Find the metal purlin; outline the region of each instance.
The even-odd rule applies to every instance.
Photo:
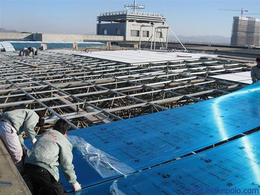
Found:
[[[163,89],[158,88],[146,85],[147,84],[139,84],[139,83],[127,80],[126,82],[133,84],[138,85],[143,88],[148,88],[154,90],[160,90],[157,92],[164,92],[171,95],[175,95],[184,97],[188,99],[192,99],[193,101],[198,102],[202,101],[201,99],[195,98],[191,96],[186,95],[182,95],[182,94],[170,91]],[[215,89],[211,91],[217,91],[223,93],[228,93],[228,92],[221,90]],[[140,68],[140,69],[145,70],[154,70],[158,71],[158,69],[149,69],[141,67]],[[117,77],[114,78],[121,81],[126,81],[123,79],[121,79]],[[172,82],[172,80],[165,79],[161,79],[168,82]],[[196,86],[203,89],[209,89],[211,88],[200,87],[202,86]],[[149,77],[154,78],[160,78],[156,76],[152,77],[151,77],[151,75],[148,75]],[[189,84],[189,86],[195,86],[195,84]],[[142,73],[140,73],[140,75],[147,76]],[[179,81],[179,83],[183,84],[183,82]],[[80,66],[80,67],[86,69],[82,66]],[[76,65],[75,65],[73,66],[78,66]],[[207,79],[205,78],[204,78],[205,80]],[[128,96],[133,96],[131,95],[130,95]],[[160,69],[159,71],[161,71]],[[105,74],[104,76],[106,76]],[[177,80],[176,82],[178,82]]]
[[[159,69],[153,68],[141,68],[140,66],[140,69],[147,70],[153,70],[158,72],[159,71],[160,71],[167,72]],[[218,91],[222,93],[229,93],[227,92],[222,90],[216,89],[213,90]],[[194,101],[202,101],[199,99],[194,99]],[[203,89],[211,89],[209,88],[205,88],[198,86],[199,87]],[[155,77],[159,78],[161,76],[156,76],[153,78],[157,78]],[[170,65],[165,65],[165,67],[172,66]],[[194,84],[195,85],[191,84],[190,84],[190,86],[197,86]],[[186,96],[186,98],[191,98],[193,97]],[[206,78],[204,77],[199,77],[204,79],[206,80]],[[76,65],[82,67],[84,66],[81,65]],[[165,81],[171,81],[166,79],[165,79]],[[126,82],[130,82],[134,83],[132,81],[128,81]],[[144,73],[140,73],[140,75],[143,75],[143,74]],[[183,74],[179,74],[177,75],[181,75]],[[150,75],[148,75],[150,77],[152,76]],[[115,78],[119,79],[118,77]],[[105,73],[104,76],[106,76]],[[177,93],[176,93],[177,95],[179,94]],[[143,76],[148,76],[146,75]],[[124,81],[123,78],[122,80]],[[178,82],[181,83],[183,82]],[[185,74],[184,76],[186,76]],[[198,77],[200,76],[196,76]],[[171,93],[173,93],[172,91]]]
[[[28,93],[17,85],[5,77],[2,78],[4,78],[10,83],[14,86],[20,90],[26,95],[42,106],[48,110],[59,118],[60,118],[66,121],[72,128],[77,129],[79,128],[65,118],[60,115],[51,108],[50,108],[35,98],[30,94]]]
[[[21,91],[26,95],[32,99],[34,100],[30,100],[24,101],[23,102],[31,102],[35,101],[36,102],[48,110],[59,118],[60,118],[66,121],[72,128],[77,129],[79,128],[74,125],[74,124],[69,121],[64,117],[60,115],[51,108],[47,106],[37,99],[33,97],[30,93],[27,92],[23,89],[13,82],[11,81],[7,78],[3,76],[2,76],[3,78],[14,86]],[[19,69],[18,68],[5,64],[9,67],[13,69],[17,70],[25,75],[27,75]],[[21,103],[23,101],[19,102]]]
[[[133,95],[126,95],[127,94],[121,93],[121,92],[117,92],[116,90],[113,90],[103,87],[102,86],[94,84],[90,82],[86,82],[90,84],[97,86],[97,87],[101,88],[101,89],[108,90],[123,96],[122,97],[127,97],[136,101],[138,101],[146,104],[150,104],[151,106],[157,107],[163,110],[166,110],[168,108],[163,107],[150,102],[148,102],[138,98],[132,97]],[[132,84],[137,84],[138,86],[134,86],[137,87],[139,86],[143,88],[149,88],[153,90],[160,90],[160,91],[163,91],[167,93],[170,93],[171,95],[174,94],[174,92],[168,92],[163,90],[163,89],[158,89],[159,88],[151,87],[146,85],[143,85],[143,84],[139,84],[140,83],[132,82],[127,80],[127,81],[123,79],[119,79],[119,78],[115,77],[115,79],[118,79],[118,80],[124,81],[129,83],[132,83]],[[84,66],[81,65],[79,67],[83,68],[85,70],[86,68]],[[142,70],[148,70],[148,69],[142,69]],[[73,65],[74,67],[78,65]],[[74,79],[77,79],[77,78],[73,77]],[[105,74],[102,75],[107,76]],[[142,73],[139,74],[142,75]],[[82,81],[82,80],[79,80],[79,81]],[[140,67],[139,69],[141,69]],[[83,80],[85,82],[85,80]],[[107,77],[108,78],[108,77]],[[176,94],[175,95],[176,95]]]
[[[105,91],[112,91],[113,92],[113,91],[105,87],[103,89],[105,89]],[[135,83],[133,81],[125,81],[130,83]],[[107,77],[109,74],[106,75],[105,74],[100,74],[100,75],[105,75]],[[75,79],[75,77],[73,77],[71,75],[69,75],[70,77]],[[92,86],[100,86],[95,84],[95,85],[92,84]],[[71,66],[76,66],[73,64],[72,65],[71,64],[69,65],[71,67]],[[66,76],[68,76],[68,74],[62,74]],[[151,75],[145,75],[145,76],[149,76],[151,78]],[[51,71],[49,69],[45,68],[46,70]],[[76,78],[77,80],[82,81],[81,79],[78,79]],[[59,71],[58,70],[56,72],[59,73],[61,70]],[[72,95],[66,92],[66,94],[69,94],[70,96]],[[166,91],[166,90],[169,90],[169,89],[163,89],[164,90]],[[133,95],[130,95],[128,97],[134,96]],[[117,76],[116,79],[120,79]],[[76,65],[80,67],[80,65]],[[176,80],[173,81],[178,82]],[[91,82],[87,82],[87,83],[91,83]],[[126,97],[124,93],[124,97]],[[63,62],[65,61],[62,59]],[[124,82],[125,80],[122,79]],[[58,68],[58,69],[61,69],[61,68]],[[155,78],[155,77],[152,77],[152,78]],[[143,86],[143,85],[140,85],[140,86]],[[159,89],[159,90],[162,90],[162,89]],[[115,70],[119,68],[117,68]],[[159,78],[159,76],[157,76]],[[39,78],[38,80],[40,80]],[[145,101],[144,103],[146,103]],[[67,62],[64,62],[67,63]],[[102,63],[102,62],[99,62]],[[94,63],[91,63],[94,64]],[[82,69],[82,66],[81,66]],[[49,83],[48,86],[49,86]],[[188,84],[191,85],[191,84]],[[158,88],[155,88],[158,89]],[[214,90],[214,89],[211,89]],[[64,90],[61,90],[64,91]],[[155,90],[158,91],[158,90]],[[116,91],[116,89],[115,90]],[[134,94],[134,95],[136,95]],[[63,96],[63,97],[65,97]],[[77,97],[75,96],[75,97]],[[60,60],[60,59],[59,59]],[[33,65],[32,65],[33,66]],[[93,65],[94,66],[94,65]],[[96,65],[95,65],[96,66]],[[28,75],[28,74],[27,74]],[[167,79],[166,79],[167,80]],[[42,82],[42,81],[41,81]],[[84,81],[85,82],[85,81]],[[196,84],[195,84],[196,85]],[[186,86],[187,86],[187,85]],[[149,87],[150,87],[150,86]],[[57,89],[57,88],[56,88]],[[59,90],[59,89],[58,89]],[[123,94],[123,93],[122,93]],[[183,95],[182,95],[183,96]],[[69,96],[68,96],[69,97]],[[189,97],[189,96],[188,96]],[[98,108],[98,107],[97,107]],[[99,109],[100,109],[100,108]],[[102,109],[101,109],[102,110]],[[110,114],[111,114],[111,113]]]
[[[143,88],[148,88],[154,90],[161,90],[158,92],[164,92],[170,95],[174,95],[186,97],[187,99],[191,99],[197,102],[201,101],[200,99],[194,98],[189,96],[183,95],[179,93],[158,88],[150,86],[149,86],[146,84],[141,84],[142,89]],[[158,72],[158,71],[163,72],[167,73],[165,71],[158,69],[154,69],[156,68],[151,69],[147,68],[139,67],[139,69],[144,70],[153,70]],[[140,75],[145,76],[149,76],[151,78],[160,78],[157,76],[153,76],[153,77],[150,75],[145,75],[144,73],[140,73]],[[126,82],[137,85],[140,85],[139,83],[127,80]],[[165,81],[170,83],[171,81],[172,83],[172,80],[164,79],[161,80],[165,80]],[[122,81],[124,81],[126,80],[116,77],[115,78]],[[181,81],[180,83],[182,83]]]
[[[118,119],[116,120],[121,120],[123,119],[119,117],[104,110],[94,105],[90,104],[83,100],[61,89],[60,89],[49,83],[33,77],[34,80],[38,80],[39,82],[49,86],[50,87],[56,89],[58,91],[63,93],[67,95],[67,97],[71,97],[76,100],[82,102],[82,104],[85,104],[94,108],[111,116],[112,117]],[[20,72],[29,77],[30,77],[30,75],[26,73],[25,73],[19,69],[15,68],[17,67],[11,67],[14,69]],[[16,62],[18,63],[25,64],[23,65],[28,65],[28,64],[20,62]],[[42,68],[46,70],[46,69],[47,68],[41,67]],[[48,68],[47,70],[50,71]],[[84,114],[83,116],[85,116]]]
[[[176,95],[180,95],[186,98],[191,99],[197,102],[202,101],[201,99],[191,97],[191,96],[184,95],[174,92],[169,92],[172,93],[176,93]],[[207,90],[211,90],[211,88],[205,87],[200,86],[195,84],[189,84],[189,86],[195,86],[199,88]],[[221,93],[227,94],[229,92],[222,90],[218,89],[214,89],[212,90],[217,91]],[[160,69],[152,68],[148,69],[151,70],[159,71],[158,70],[162,71]],[[196,76],[196,77],[201,78],[207,80],[207,78],[205,77],[200,76]],[[172,82],[173,81],[168,79],[162,78],[161,79],[163,80]],[[186,84],[180,81],[174,80],[174,82],[177,82],[181,84]],[[167,93],[168,92],[163,89],[161,89],[162,91]],[[160,78],[160,77],[161,76],[156,76],[153,78]],[[167,71],[164,70],[165,74],[167,75]],[[151,86],[143,85],[146,87],[150,87]],[[180,75],[187,76],[185,75],[184,75],[180,73],[181,74],[177,74]],[[166,67],[168,67],[171,65],[166,65]],[[143,74],[142,72],[141,75]],[[133,81],[128,81],[131,82]],[[143,69],[145,69],[144,67]],[[150,76],[149,74],[148,76]]]
[[[168,108],[162,107],[161,106],[151,103],[150,103],[146,101],[136,98],[132,97],[129,95],[123,94],[125,93],[117,92],[116,90],[112,90],[108,88],[104,87],[101,86],[87,81],[86,80],[82,80],[71,76],[71,75],[66,74],[62,74],[68,77],[71,77],[72,79],[87,83],[99,88],[105,90],[110,91],[116,94],[121,95],[121,97],[128,97],[130,99],[141,102],[145,104],[149,104],[155,107],[159,108],[163,110],[165,110]],[[59,73],[58,71],[55,72]],[[74,65],[73,65],[74,67],[76,66]],[[83,68],[80,66],[79,66],[79,67]],[[84,69],[85,71],[85,68]]]
[[[215,91],[226,94],[230,92],[224,90],[218,89],[212,89],[208,87],[198,86],[201,84],[189,84],[187,85],[186,83],[176,80],[172,81],[174,80],[164,79],[166,78],[160,78],[165,76],[164,75],[162,76],[156,76],[153,78],[159,78],[165,81],[176,82],[181,84],[185,84],[186,85],[185,87],[193,86],[206,90],[210,90]],[[189,98],[194,100],[195,101],[200,102],[198,101],[202,101],[201,99],[193,98],[192,96],[188,96],[193,94],[185,95],[184,95],[174,92],[171,93],[176,93],[178,96],[178,94],[184,97],[189,99]],[[212,82],[214,83],[216,79],[211,79],[211,80],[206,77],[198,76],[195,76],[191,77],[186,77],[189,78],[202,78],[200,79],[209,80],[206,82]],[[230,84],[234,84],[230,82],[225,82],[223,83]],[[163,92],[164,91],[170,90],[171,89],[167,89],[165,90],[163,88]],[[239,84],[235,84],[235,85],[232,86],[234,87],[238,85]],[[181,73],[177,75],[182,75]]]
[[[191,96],[183,95],[180,94],[175,92],[167,92],[169,91],[162,89],[158,89],[160,90],[167,93],[173,93],[175,95],[179,95],[184,97],[188,99],[191,99],[197,102],[199,101],[203,101],[201,99],[195,98]],[[217,89],[211,89],[206,87],[202,87],[194,84],[190,84],[190,86],[194,86],[204,89],[208,89],[213,91],[217,91],[221,93],[224,93],[225,94],[229,92],[223,90]],[[149,88],[153,90],[157,90],[158,88],[153,87],[145,85],[141,85],[138,83],[136,83],[131,81],[125,81],[130,83],[134,84],[137,84],[141,86],[141,87],[145,87]],[[84,66],[80,65],[75,65],[73,64],[74,68],[76,66],[78,66],[82,68],[87,69]],[[157,69],[149,69],[141,68],[144,70],[154,70],[158,71]],[[171,80],[164,79],[167,80],[165,81],[172,82]],[[125,79],[121,79],[119,80],[124,81],[126,80],[123,80]],[[206,80],[206,78],[202,77],[200,78],[202,78]],[[152,77],[149,75],[144,75],[147,76]],[[117,79],[118,79],[120,78],[114,77]],[[102,75],[106,76],[105,74]],[[139,74],[142,75],[142,73]],[[183,82],[178,82],[181,83]],[[158,70],[160,71],[162,70]]]
[[[158,108],[162,110],[166,110],[167,108],[151,103],[138,98],[132,97],[129,95],[123,94],[125,93],[118,92],[115,90],[104,87],[90,82],[86,80],[82,80],[75,77],[67,74],[63,74],[63,75],[71,78],[78,81],[87,83],[93,85],[98,88],[105,90],[107,90],[111,92],[115,93],[124,97],[126,97],[135,101],[141,102],[147,104],[148,104],[154,107]],[[58,71],[54,71],[57,72],[58,74]]]

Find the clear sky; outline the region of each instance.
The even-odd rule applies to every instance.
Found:
[[[11,30],[50,33],[60,33],[91,34],[96,34],[96,29],[97,17],[100,13],[105,12],[124,10],[124,4],[133,4],[134,0],[0,0],[0,28]],[[233,16],[240,16],[240,11],[230,11],[244,9],[249,11],[248,13],[259,15],[250,15],[245,13],[245,16],[260,18],[260,4],[260,0],[136,0],[137,4],[146,6],[143,12],[161,13],[166,16],[168,24],[176,35],[192,36],[215,35],[230,37],[232,28]],[[230,10],[220,10],[222,9],[232,9]]]

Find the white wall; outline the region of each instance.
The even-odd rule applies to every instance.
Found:
[[[115,36],[95,35],[89,35],[69,34],[61,34],[35,33],[0,33],[0,40],[7,41],[25,41],[23,40],[32,41],[41,41],[60,42],[75,42],[94,41],[123,41],[125,37],[121,36]]]
[[[0,33],[0,40],[10,40],[8,41],[15,40],[33,40],[33,37],[31,33]]]
[[[139,32],[139,36],[141,35],[141,41],[148,41],[151,36],[154,32],[155,34],[155,41],[158,42],[165,42],[167,38],[167,29],[165,28],[162,29],[163,38],[158,38],[155,32],[155,30],[153,33],[153,29],[157,27],[161,26],[163,25],[159,25],[155,24],[154,27],[139,27],[143,24],[140,23],[130,22],[127,23],[126,32],[127,30],[126,37],[126,41],[139,41],[140,37],[136,37],[131,36],[131,30],[136,30],[140,31],[140,28],[142,32]],[[143,37],[143,34],[141,34],[143,31],[149,31],[149,37]],[[146,23],[145,23],[142,25],[150,25]],[[154,35],[152,39],[154,40]]]
[[[47,41],[68,42],[83,42],[83,35],[71,34],[44,34],[46,33],[42,34],[42,41]]]

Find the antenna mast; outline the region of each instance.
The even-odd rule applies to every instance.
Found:
[[[133,9],[134,14],[136,14],[136,9],[143,9],[146,7],[143,5],[138,5],[136,4],[136,0],[134,0],[134,4],[132,5],[127,5],[123,6],[127,9],[130,9],[128,8]]]

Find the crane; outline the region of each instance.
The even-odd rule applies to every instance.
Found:
[[[244,13],[244,12],[248,12],[249,11],[242,8],[240,9],[242,10],[229,9],[220,9],[220,10],[233,11],[240,11],[241,15],[242,18]]]

